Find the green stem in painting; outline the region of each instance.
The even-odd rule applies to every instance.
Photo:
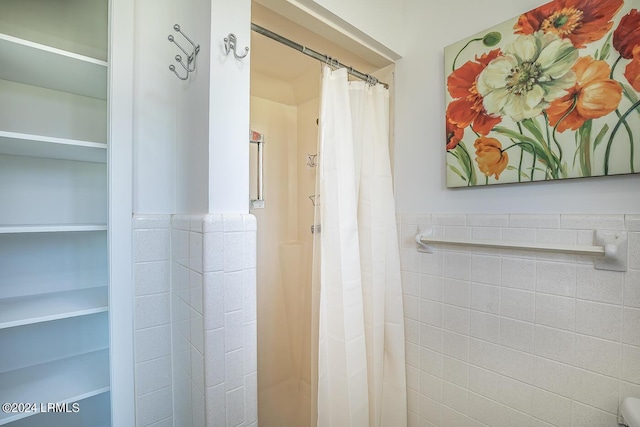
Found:
[[[580,165],[582,173],[582,176],[591,176],[591,142],[592,120],[586,120],[584,124],[579,129],[578,133],[580,140],[579,150],[580,154]]]
[[[620,54],[617,59],[614,62],[611,68],[611,70],[609,78],[612,79],[613,79],[613,77],[614,71],[616,67],[622,58],[622,57]]]
[[[618,109],[615,110],[616,114],[619,120],[619,123],[622,121],[629,136],[630,144],[630,171],[634,174],[633,154],[634,156],[634,145],[632,132],[630,127],[625,118],[623,118]],[[610,74],[610,78],[613,79],[614,70],[622,58],[620,54],[612,66]],[[608,166],[605,162],[605,171],[608,170]],[[607,147],[607,153],[609,153],[609,144]],[[632,106],[632,110],[634,109]],[[616,124],[616,128],[618,127]],[[626,119],[626,113],[625,116]]]
[[[574,96],[571,107],[565,113],[558,121],[553,128],[552,135],[553,140],[556,145],[558,149],[559,156],[558,157],[558,162],[556,168],[556,174],[555,178],[557,179],[559,175],[559,170],[561,166],[563,157],[563,152],[561,146],[558,141],[556,136],[558,127],[560,123],[564,120],[575,110],[577,103],[577,96]]]
[[[519,147],[521,150],[521,155],[519,169],[519,183],[520,181],[520,177],[522,161],[522,157],[524,150],[521,145],[525,145],[530,147],[533,158],[532,164],[531,171],[530,181],[533,181],[534,177],[535,165],[537,158],[537,156],[534,145],[528,142],[515,142],[510,146],[500,151],[505,152],[510,149],[514,147]]]
[[[518,182],[521,182],[522,172],[522,166],[524,155],[524,148],[523,150],[520,146],[520,155],[518,167]]]
[[[456,62],[461,53],[469,46],[472,42],[479,41],[483,40],[483,38],[476,38],[468,41],[460,50],[455,57],[453,61],[452,67],[452,71],[455,71],[456,67]]]
[[[615,112],[619,120],[621,121],[625,128],[629,137],[630,147],[630,169],[631,173],[634,173],[633,157],[634,155],[634,144],[632,131],[630,127],[625,118],[622,118],[622,116],[618,109],[616,109]]]
[[[468,181],[467,182],[467,186],[470,186],[475,185],[473,177],[473,164],[471,158],[471,157],[465,146],[462,142],[458,144],[458,145],[465,155],[465,160],[467,160],[467,164],[469,173]]]
[[[613,128],[608,141],[605,153],[604,164],[604,175],[608,175],[609,171],[609,161],[610,155],[613,139],[619,128],[623,123],[626,123],[625,119],[629,114],[640,106],[640,101],[637,101],[623,114],[619,117],[619,120]],[[631,161],[631,173],[634,169],[633,164],[634,146],[633,135],[629,133],[631,145],[630,163]]]
[[[484,45],[488,47],[492,47],[498,44],[501,40],[501,33],[497,32],[490,32],[479,38],[472,39],[463,46],[458,53],[454,59],[452,66],[452,71],[455,71],[455,65],[458,58],[464,49],[465,49],[473,42],[478,41],[482,41]]]

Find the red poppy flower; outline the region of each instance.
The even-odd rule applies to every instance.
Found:
[[[640,92],[640,44],[633,49],[633,58],[631,62],[626,67],[624,75],[631,85],[635,90]]]
[[[447,139],[446,148],[447,150],[451,150],[455,148],[462,139],[464,134],[464,128],[457,127],[456,125],[452,123],[447,119],[446,122],[446,135]]]
[[[623,0],[602,0],[598,1],[588,0],[555,0],[521,15],[514,27],[516,34],[532,34],[538,31],[555,34],[562,38],[568,38],[576,48],[584,48],[587,44],[601,39],[613,26],[613,18],[623,5]]]
[[[569,90],[567,95],[553,102],[546,111],[548,115],[550,124],[554,126],[560,121],[557,128],[560,133],[567,129],[577,130],[587,120],[602,117],[614,111],[619,105],[622,95],[622,88],[618,82],[609,78],[610,68],[606,62],[601,60],[594,60],[590,55],[579,59],[573,67],[577,80],[575,86]]]
[[[623,58],[630,59],[633,57],[633,51],[636,46],[640,45],[640,14],[637,9],[632,9],[627,15],[623,16],[618,26],[613,34],[613,45]]]
[[[488,134],[495,125],[501,122],[501,117],[488,115],[484,108],[482,96],[478,92],[476,86],[476,81],[478,76],[486,67],[490,62],[501,54],[500,50],[496,49],[479,57],[476,56],[475,61],[468,61],[449,75],[447,82],[448,91],[454,100],[448,104],[446,115],[449,123],[460,128],[465,128],[471,124],[474,131],[482,135]]]

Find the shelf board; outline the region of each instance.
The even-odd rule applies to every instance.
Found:
[[[88,426],[97,427],[111,427],[110,400],[110,394],[106,392],[101,394],[78,401],[79,409],[78,413],[43,413],[23,419],[18,421],[12,422],[11,427],[84,427]]]
[[[40,233],[71,232],[100,231],[107,231],[107,226],[103,224],[69,224],[53,225],[12,225],[0,226],[0,234]]]
[[[103,61],[18,38],[4,34],[0,34],[0,79],[71,93],[84,96],[106,100],[107,96],[107,63]]]
[[[107,157],[107,145],[103,143],[58,138],[2,131],[0,131],[0,154],[45,158],[91,162],[100,163],[106,163]]]
[[[45,403],[49,402],[64,403],[70,403],[109,391],[109,353],[108,349],[97,351],[0,374],[0,402]],[[36,413],[8,413],[0,412],[0,426]]]
[[[20,297],[0,299],[0,329],[37,323],[104,312],[108,310],[108,292],[106,286]]]

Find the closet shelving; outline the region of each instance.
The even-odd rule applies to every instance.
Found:
[[[0,57],[11,58],[11,62],[3,62],[3,66],[0,72],[0,78],[26,84],[99,99],[106,99],[106,87],[107,63],[103,61],[4,34],[0,34]]]
[[[104,312],[108,311],[108,290],[106,286],[89,288],[25,296],[21,297],[5,298],[0,301],[0,329],[37,323]]]
[[[67,358],[24,368],[16,370],[0,375],[0,382],[3,388],[12,390],[11,401],[20,402],[35,402],[40,410],[40,403],[54,402],[59,403],[72,403],[107,392],[109,388],[109,371],[108,350],[104,349]],[[37,414],[34,413],[0,413],[0,424],[8,423]],[[82,402],[78,402],[82,411]]]
[[[46,0],[4,0],[0,7],[0,179],[0,336],[0,402],[79,403],[79,413],[0,413],[0,424],[15,427],[65,426],[69,427],[110,426],[110,377],[108,311],[109,289],[107,269],[108,193],[107,166],[108,158],[107,87],[108,77],[107,48],[108,0],[68,0],[63,3]]]
[[[0,131],[0,153],[8,155],[25,156],[56,159],[83,161],[101,163],[106,163],[107,148],[105,143],[101,143],[43,136]]]
[[[72,232],[95,231],[107,231],[107,225],[103,224],[68,224],[70,225],[62,224],[38,224],[36,225],[20,225],[0,226],[0,234],[38,233]]]

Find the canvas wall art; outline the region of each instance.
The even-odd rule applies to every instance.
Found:
[[[555,0],[445,48],[446,112],[446,155],[448,187],[477,186],[635,173],[640,171],[640,0]]]

